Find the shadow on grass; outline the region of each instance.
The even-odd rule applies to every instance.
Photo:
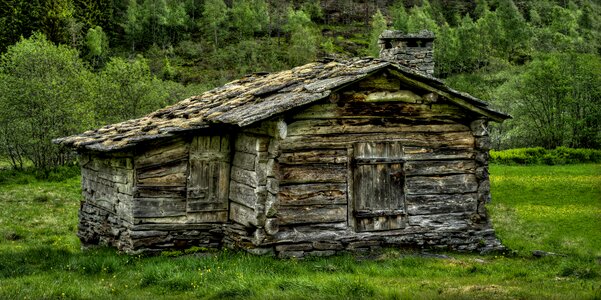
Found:
[[[132,257],[116,253],[114,249],[102,248],[76,253],[63,249],[50,246],[34,246],[25,250],[15,249],[0,252],[0,279],[15,278],[43,273],[54,272],[75,272],[87,275],[91,275],[103,273],[112,273],[121,269],[131,261]]]

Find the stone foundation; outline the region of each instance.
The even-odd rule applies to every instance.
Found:
[[[78,235],[84,248],[95,245],[109,245],[127,253],[152,253],[170,250],[186,249],[195,246],[210,249],[217,249],[224,247],[242,249],[257,255],[275,255],[280,258],[300,258],[312,256],[329,256],[341,252],[367,252],[389,247],[448,250],[467,252],[482,252],[501,251],[505,249],[495,236],[494,230],[486,222],[481,230],[469,230],[452,232],[440,231],[380,236],[349,236],[334,240],[303,241],[293,242],[275,242],[268,244],[260,244],[254,236],[257,232],[257,228],[248,228],[238,224],[139,224],[133,225],[120,219],[113,214],[102,208],[83,202],[79,213],[80,221]]]

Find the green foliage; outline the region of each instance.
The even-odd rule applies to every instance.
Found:
[[[302,4],[301,9],[301,10],[307,14],[312,21],[319,21],[323,20],[325,16],[319,0],[310,0]]]
[[[108,55],[109,47],[108,37],[100,26],[89,28],[86,36],[86,44],[88,52],[87,55],[88,58],[91,62],[92,66],[97,67],[101,66]]]
[[[247,38],[252,37],[257,33],[266,31],[269,21],[269,14],[267,4],[264,0],[234,0],[232,4],[231,12],[231,23],[234,31],[237,32],[240,38]]]
[[[399,30],[403,32],[408,32],[408,23],[409,15],[406,10],[404,5],[404,1],[399,0],[394,3],[390,10],[390,13],[392,17],[394,29]]]
[[[387,29],[387,22],[385,18],[379,10],[372,16],[371,26],[370,39],[368,54],[374,57],[378,57],[379,55],[380,48],[378,43],[379,37],[382,32]]]
[[[127,60],[115,57],[105,66],[98,76],[97,82],[98,88],[98,96],[94,103],[95,107],[94,111],[99,125],[107,124],[138,117],[173,103],[190,95],[180,84],[172,82],[159,80],[151,74],[147,61],[143,58],[139,57],[133,60]]]
[[[14,167],[21,167],[24,158],[31,161],[35,167],[42,168],[60,165],[71,160],[70,152],[51,143],[51,139],[73,134],[92,126],[91,103],[87,100],[91,98],[90,78],[92,74],[87,70],[78,57],[77,51],[66,46],[55,46],[41,34],[34,34],[31,39],[22,41],[9,48],[0,61],[0,134],[1,152],[11,158]]]
[[[223,28],[222,28],[227,20],[228,13],[228,9],[226,5],[223,0],[208,0],[204,2],[203,9],[204,7],[203,19],[209,28],[212,32],[214,37],[214,50],[217,51],[219,36],[223,35],[222,34]]]
[[[568,1],[551,0],[523,1],[474,0],[470,1],[341,1],[305,0],[301,1],[223,0],[123,0],[117,1],[81,0],[26,1],[9,0],[0,2],[0,51],[37,31],[44,33],[48,41],[78,49],[81,56],[98,74],[88,74],[80,88],[86,91],[79,99],[100,116],[85,115],[85,124],[103,124],[143,113],[175,100],[181,96],[220,85],[247,73],[259,71],[277,71],[308,62],[320,56],[334,54],[338,57],[377,55],[376,37],[390,19],[393,28],[413,33],[428,27],[436,33],[435,49],[436,75],[459,90],[472,93],[515,117],[502,124],[492,124],[492,137],[496,148],[540,146],[551,148],[558,146],[600,148],[599,111],[599,54],[601,50],[601,4],[590,0]],[[102,84],[101,78],[107,78],[103,68],[112,55],[131,63],[139,56],[144,56],[151,73],[129,90],[149,93],[135,112],[111,114],[111,105],[95,103],[105,101],[118,109],[125,107],[111,98],[119,79],[108,79],[108,84]],[[28,165],[24,148],[3,146],[2,155],[10,154],[10,164]],[[379,10],[381,14],[368,27],[370,18]],[[12,77],[0,73],[2,82],[8,83]],[[133,91],[126,99],[140,99]],[[189,87],[157,79],[174,80]],[[12,135],[4,126],[4,136]],[[12,144],[5,139],[0,145]]]
[[[100,26],[98,26],[89,29],[86,38],[86,44],[88,48],[89,54],[92,56],[101,56],[107,51],[108,47],[108,40],[105,33]]]
[[[490,152],[490,162],[493,163],[509,165],[523,165],[540,164],[553,165],[568,164],[591,163],[601,163],[601,150],[589,149],[576,149],[564,147],[559,147],[552,150],[548,150],[541,147],[534,148],[518,148],[498,151],[492,150]]]
[[[181,37],[181,32],[186,30],[187,24],[189,24],[189,16],[185,9],[185,3],[174,0],[141,0],[138,4],[138,0],[129,0],[126,12],[126,17],[123,26],[127,39],[131,46],[132,50],[139,48],[147,48],[153,45],[157,45],[164,47],[177,43]]]
[[[315,27],[308,15],[303,10],[294,10],[290,9],[288,13],[287,23],[284,28],[290,35],[290,45],[288,51],[288,60],[290,65],[298,65],[303,64],[315,59],[319,43],[319,37]]]
[[[527,67],[526,71],[499,87],[496,94],[503,106],[515,117],[507,123],[511,128],[505,136],[505,144],[511,146],[519,146],[518,141],[528,141],[529,145],[535,145],[551,148],[559,146],[567,146],[579,148],[601,148],[601,121],[601,87],[594,82],[601,82],[601,58],[595,55],[553,54],[538,56]]]
[[[433,32],[437,32],[439,27],[434,18],[432,14],[432,8],[427,0],[422,0],[422,6],[415,6],[411,8],[409,12],[409,16],[407,20],[407,32],[418,32],[424,29],[429,30]]]

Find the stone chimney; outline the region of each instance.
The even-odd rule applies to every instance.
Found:
[[[380,48],[380,58],[386,60],[391,61],[410,68],[427,75],[434,75],[433,42],[435,38],[433,31],[423,30],[415,34],[404,34],[400,31],[396,30],[385,30],[380,36],[378,41]]]

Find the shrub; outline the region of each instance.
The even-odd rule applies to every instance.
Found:
[[[491,150],[490,153],[490,162],[492,163],[510,165],[525,165],[534,164],[557,165],[565,164],[588,163],[597,163],[601,162],[601,150],[591,149],[576,149],[564,147],[557,147],[556,149],[548,150],[541,147],[537,147],[535,148],[518,148],[499,151]]]

